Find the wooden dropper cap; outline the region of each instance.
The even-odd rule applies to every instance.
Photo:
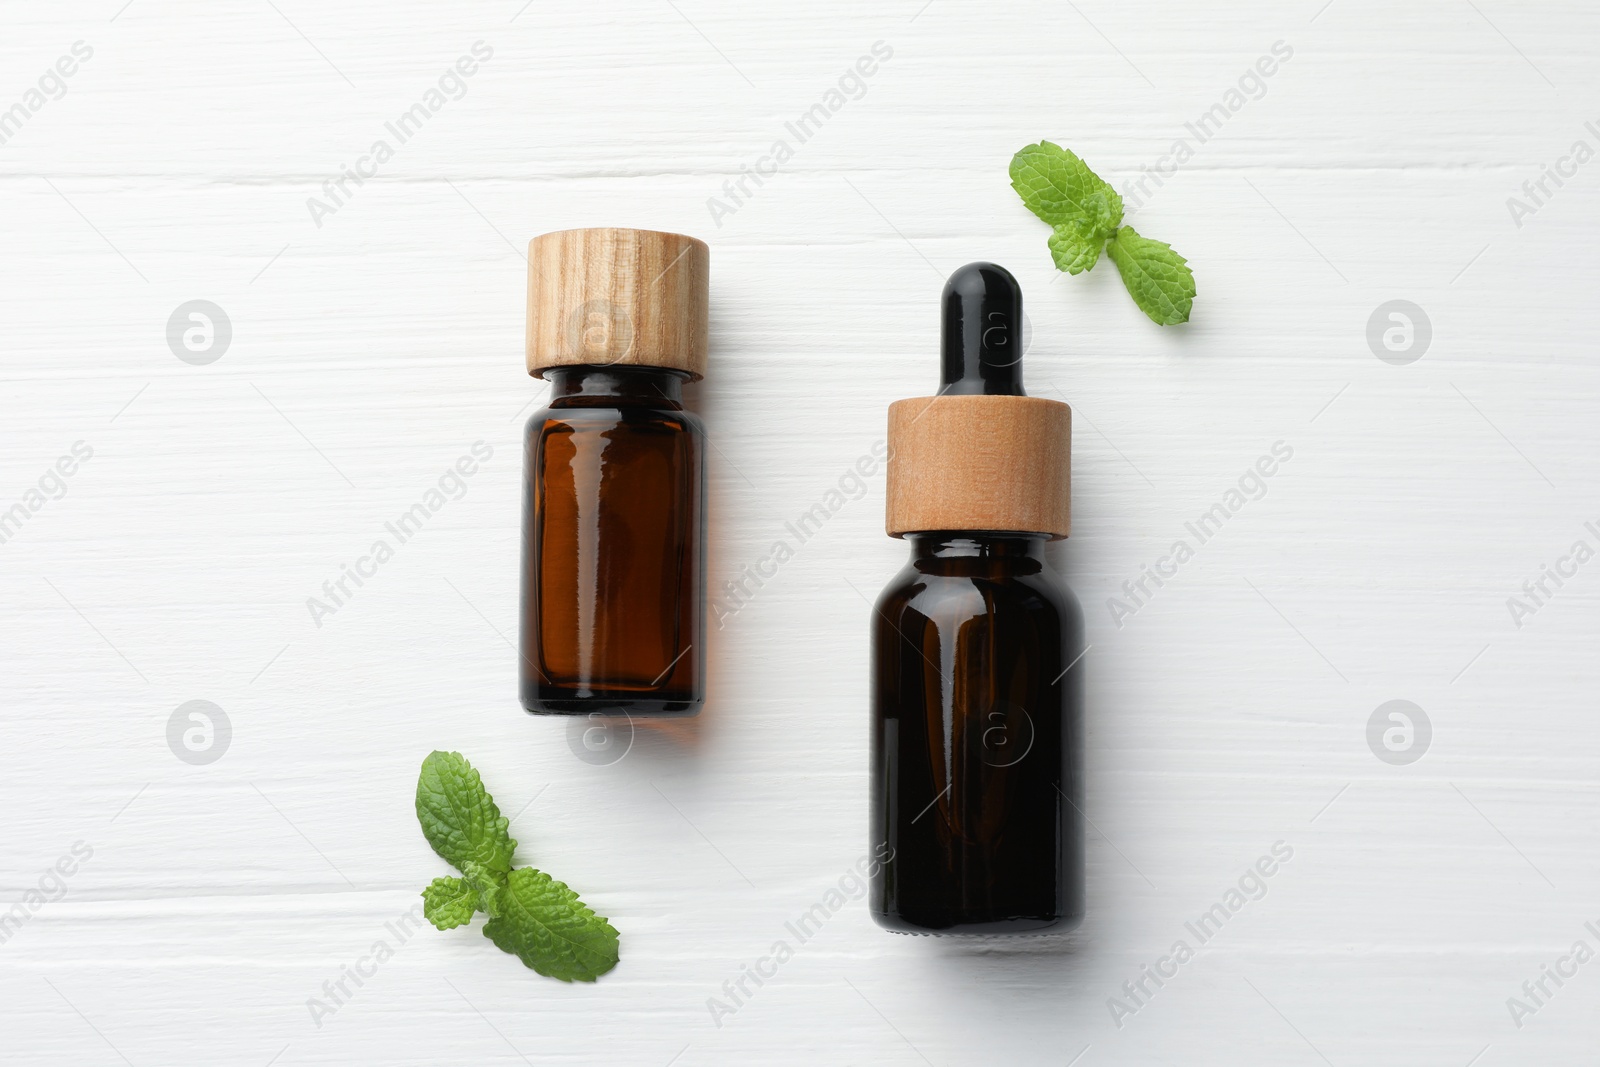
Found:
[[[580,365],[632,365],[676,369],[699,380],[706,370],[709,296],[709,249],[703,241],[681,234],[621,228],[593,228],[559,231],[536,237],[529,242],[526,354],[528,373],[539,377],[550,367]]]
[[[1024,395],[1021,376],[1022,310],[1020,286],[1009,272],[995,264],[979,262],[958,269],[943,288],[942,381],[938,396],[899,400],[889,408],[886,527],[891,536],[937,531],[981,531],[1031,533],[1061,539],[1070,533],[1070,408],[1064,403]]]

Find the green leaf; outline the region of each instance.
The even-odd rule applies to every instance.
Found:
[[[1108,246],[1109,255],[1118,268],[1126,287],[1137,305],[1158,325],[1172,325],[1188,321],[1196,291],[1193,275],[1185,259],[1165,243],[1144,238],[1131,227],[1122,226]]]
[[[508,820],[503,818],[476,770],[459,753],[435,751],[423,761],[416,792],[416,813],[424,834],[436,853],[463,872],[467,863],[477,863],[491,871],[503,874],[510,871],[516,843],[508,834]]]
[[[1074,275],[1090,270],[1097,263],[1106,241],[1104,236],[1094,233],[1082,222],[1071,222],[1057,226],[1048,243],[1056,266],[1060,270]]]
[[[604,918],[596,915],[564,884],[533,868],[521,868],[511,871],[498,899],[499,914],[486,923],[483,933],[504,951],[517,955],[526,965],[540,974],[566,981],[592,981],[615,966],[619,958],[619,935]]]
[[[441,931],[465,925],[471,921],[477,910],[476,903],[477,891],[462,879],[453,877],[438,877],[422,891],[425,918]]]
[[[1116,191],[1093,172],[1076,154],[1049,141],[1042,141],[1018,151],[1010,164],[1010,175],[1013,187],[1030,210],[1053,227],[1075,222],[1085,223],[1088,234],[1110,237],[1123,218],[1123,203]]]

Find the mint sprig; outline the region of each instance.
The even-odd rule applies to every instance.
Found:
[[[598,916],[566,885],[533,868],[512,867],[516,842],[509,836],[507,823],[473,767],[459,753],[435,751],[423,761],[416,792],[416,813],[424,834],[434,851],[461,871],[461,877],[439,877],[423,890],[424,915],[437,929],[446,930],[470,923],[477,912],[488,914],[484,935],[539,974],[567,981],[592,981],[615,966],[619,958],[619,935],[604,917]]]
[[[1146,315],[1161,326],[1188,322],[1197,287],[1186,260],[1167,244],[1142,237],[1131,227],[1122,225],[1124,209],[1121,197],[1073,152],[1046,140],[1018,151],[1009,166],[1012,185],[1028,209],[1053,228],[1048,245],[1057,268],[1074,275],[1093,269],[1103,250],[1109,253],[1134,301]]]

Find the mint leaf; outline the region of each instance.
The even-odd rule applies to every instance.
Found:
[[[1132,227],[1122,226],[1108,247],[1109,255],[1118,268],[1126,287],[1137,305],[1158,325],[1172,325],[1188,321],[1196,291],[1193,275],[1185,259],[1167,244],[1142,237]]]
[[[464,870],[467,863],[477,863],[502,874],[510,871],[516,842],[508,836],[508,824],[484,787],[477,771],[459,753],[435,751],[423,761],[416,792],[416,813],[424,834],[436,853],[457,868]]]
[[[619,936],[604,917],[597,916],[564,884],[533,868],[521,868],[511,871],[499,896],[499,915],[487,921],[483,933],[504,951],[513,953],[537,973],[565,981],[592,981],[613,968],[619,960]]]
[[[1097,263],[1106,240],[1104,236],[1094,233],[1084,222],[1069,222],[1056,227],[1048,243],[1056,266],[1059,270],[1075,275],[1091,269]]]
[[[460,878],[450,877],[439,877],[420,893],[424,900],[424,914],[426,919],[441,931],[465,925],[471,921],[476,912],[477,891]]]
[[[1076,154],[1049,141],[1042,141],[1018,151],[1010,164],[1011,183],[1026,206],[1042,220],[1054,227],[1073,222],[1085,223],[1090,236],[1098,235],[1102,240],[1113,233],[1123,217],[1123,201],[1112,187],[1097,176]]]

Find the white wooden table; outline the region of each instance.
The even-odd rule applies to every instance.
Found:
[[[1578,2],[1029,3],[661,0],[620,3],[11,0],[3,13],[0,172],[5,343],[0,415],[0,587],[7,695],[0,731],[4,907],[0,912],[0,1056],[6,1063],[159,1064],[867,1063],[1501,1065],[1579,1063],[1600,1037],[1596,644],[1600,567],[1570,547],[1600,548],[1597,210],[1600,137],[1600,13]],[[828,895],[865,851],[867,612],[906,550],[883,535],[879,474],[710,638],[711,702],[698,721],[640,728],[622,759],[576,755],[566,722],[524,716],[514,692],[521,423],[544,390],[522,372],[523,246],[541,231],[599,223],[683,230],[713,245],[713,371],[694,399],[713,431],[711,585],[721,591],[880,441],[888,402],[932,389],[941,278],[973,258],[1007,264],[1028,290],[1031,389],[1074,404],[1076,533],[1058,556],[1088,614],[1089,919],[1070,939],[961,943],[887,936],[850,900],[801,946],[785,925]],[[434,747],[468,754],[514,821],[522,858],[569,882],[622,932],[623,962],[593,987],[541,980],[473,931],[393,933],[442,864],[425,846],[410,807],[418,762]],[[1007,187],[1010,154],[1043,137],[1074,147],[1128,195],[1129,221],[1190,257],[1200,286],[1193,323],[1164,331],[1139,315],[1108,263],[1078,279],[1053,272],[1040,225]],[[480,440],[493,457],[334,612],[312,620],[312,599]],[[1187,529],[1281,441],[1291,457],[1202,544]],[[1119,620],[1107,603],[1186,538],[1195,555]],[[709,1005],[782,939],[795,954],[729,1013]],[[803,142],[787,129],[879,49]],[[231,732],[182,739],[192,700],[221,708]],[[195,300],[220,307],[230,334],[182,338]],[[1187,927],[1220,903],[1207,940]],[[1280,843],[1270,879],[1247,874]]]

